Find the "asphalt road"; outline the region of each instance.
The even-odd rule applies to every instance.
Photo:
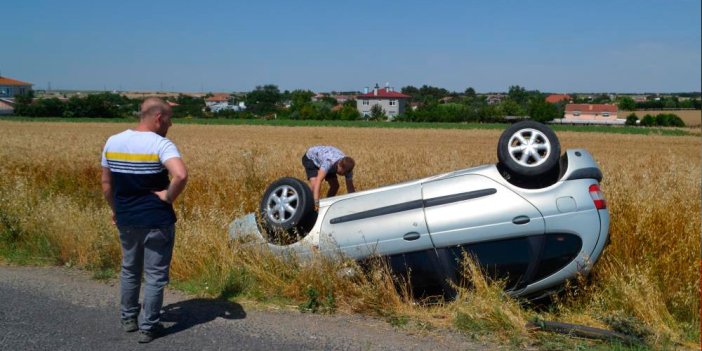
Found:
[[[165,297],[162,321],[167,333],[149,344],[137,344],[137,334],[124,332],[120,329],[118,314],[118,285],[116,281],[104,283],[90,279],[89,273],[73,269],[54,267],[17,267],[0,265],[0,350],[267,350],[491,350],[496,346],[477,343],[459,334],[448,331],[435,331],[425,334],[413,334],[394,328],[384,321],[356,315],[314,315],[290,311],[248,310],[236,303],[204,298],[189,297],[178,292],[168,290]]]

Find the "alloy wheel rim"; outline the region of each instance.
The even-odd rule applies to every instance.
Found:
[[[551,152],[551,144],[545,134],[538,130],[530,128],[526,128],[518,131],[511,136],[508,145],[508,152],[513,161],[522,166],[527,167],[536,167],[546,162]]]
[[[269,196],[266,203],[266,212],[269,220],[277,224],[284,223],[294,216],[299,207],[299,197],[297,191],[292,187],[285,184],[274,189]]]

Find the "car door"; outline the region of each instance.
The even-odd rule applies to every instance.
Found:
[[[334,202],[325,213],[320,232],[320,249],[325,250],[338,250],[345,255],[355,259],[362,259],[373,255],[388,256],[418,251],[429,250],[434,251],[424,218],[421,184],[417,183],[394,187],[382,188],[372,192],[355,194],[351,197]]]
[[[535,262],[541,248],[541,242],[545,229],[543,217],[536,207],[508,188],[485,176],[471,174],[430,181],[423,184],[423,196],[425,216],[430,236],[449,278],[460,280],[461,257],[466,254],[473,255],[490,275],[508,279],[508,285],[515,287],[523,286],[535,267]]]

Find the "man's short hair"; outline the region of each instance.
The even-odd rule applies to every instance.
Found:
[[[353,158],[347,156],[342,158],[339,162],[339,164],[344,171],[346,173],[350,172],[354,169],[355,165],[355,162]]]
[[[147,97],[141,105],[139,116],[140,119],[147,117],[153,116],[158,113],[164,114],[169,113],[173,110],[163,99],[156,97]]]

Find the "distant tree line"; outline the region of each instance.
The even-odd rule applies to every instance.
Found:
[[[73,117],[114,118],[132,116],[138,108],[140,101],[130,99],[121,95],[110,93],[101,93],[82,96],[75,95],[66,100],[62,100],[56,97],[43,99],[34,99],[34,94],[32,90],[27,93],[22,95],[15,96],[15,114],[20,116],[41,117]]]
[[[403,114],[395,117],[394,121],[423,122],[503,122],[508,116],[525,117],[544,122],[563,117],[566,103],[616,103],[621,110],[680,108],[700,109],[700,100],[695,98],[680,101],[677,96],[648,100],[644,102],[636,102],[630,97],[621,97],[612,102],[610,95],[602,94],[591,96],[571,94],[571,101],[564,101],[554,104],[546,102],[547,93],[527,89],[518,85],[510,86],[506,94],[477,94],[471,86],[462,92],[452,92],[442,88],[425,85],[418,88],[413,86],[402,87],[401,92],[411,97],[408,102],[415,108],[407,107]],[[210,111],[205,102],[210,95],[195,97],[182,94],[168,100],[176,104],[173,109],[175,118],[217,118],[315,120],[357,120],[365,118],[372,120],[387,120],[386,114],[380,106],[374,105],[369,116],[364,118],[358,111],[355,100],[351,99],[339,103],[333,96],[314,99],[315,93],[308,90],[281,91],[276,85],[266,84],[244,94],[231,94],[229,103],[236,104],[243,101],[247,109],[240,111],[226,110]],[[56,117],[119,118],[136,116],[142,99],[131,99],[122,95],[108,92],[85,95],[76,95],[66,99],[51,98],[35,99],[32,91],[16,97],[15,114],[23,116]],[[682,122],[678,116],[667,114],[675,117],[644,116],[639,125],[677,125]],[[356,95],[354,91],[346,95]]]
[[[520,86],[510,86],[506,95],[494,103],[489,103],[487,95],[478,96],[473,88],[468,88],[461,94],[454,92],[449,92],[445,89],[425,85],[420,88],[409,86],[402,88],[402,93],[411,96],[411,101],[418,104],[416,109],[408,109],[404,115],[398,117],[397,120],[427,122],[503,122],[506,116],[523,117],[528,116],[532,119],[540,121],[549,121],[555,118],[562,117],[565,106],[565,102],[557,104],[551,104],[544,101],[547,95],[535,90],[529,91]]]
[[[625,125],[638,125],[650,127],[651,126],[666,126],[683,127],[685,126],[684,121],[680,117],[675,114],[671,113],[664,113],[656,115],[646,114],[639,120],[638,116],[634,113],[630,113],[626,118]]]
[[[701,109],[702,105],[701,100],[689,98],[681,101],[678,96],[669,96],[671,97],[653,98],[653,97],[649,100],[638,102],[634,101],[631,97],[621,97],[617,102],[619,109],[630,111],[635,110],[644,110],[648,109],[650,110],[673,109]]]

